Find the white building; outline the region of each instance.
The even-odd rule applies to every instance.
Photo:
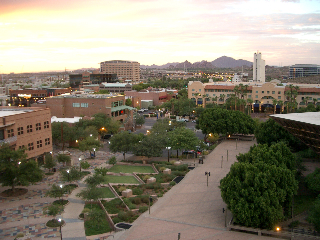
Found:
[[[256,51],[258,52],[256,53],[254,53],[253,70],[253,82],[265,82],[265,60],[262,59],[261,56],[262,58],[261,52]]]

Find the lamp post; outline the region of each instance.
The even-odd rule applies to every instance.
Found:
[[[58,219],[60,231],[61,240],[62,240],[62,228],[61,230],[62,226],[62,219],[60,218]]]
[[[95,154],[96,148],[93,148],[94,153],[94,157],[95,159]]]
[[[80,171],[81,173],[81,158],[79,158],[79,163]]]
[[[70,171],[69,168],[66,172],[68,173],[68,183],[70,181],[69,176]]]
[[[208,177],[210,176],[210,172],[205,172],[205,174],[207,177],[207,187],[208,185]]]
[[[63,204],[63,186],[64,185],[60,184],[61,194],[62,202]]]
[[[172,148],[168,146],[168,147],[165,148],[168,150],[168,163],[169,161],[169,150]]]

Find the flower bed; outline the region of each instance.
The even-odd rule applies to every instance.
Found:
[[[126,185],[128,186],[122,185],[113,185],[113,187],[117,193],[121,196],[123,190],[128,189],[132,189],[133,196],[134,195],[158,195],[158,197],[160,197],[172,187],[170,185],[164,186],[159,183],[155,182],[157,183],[152,183],[140,185]]]

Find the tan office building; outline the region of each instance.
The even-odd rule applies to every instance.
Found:
[[[16,150],[25,146],[28,159],[31,158],[42,161],[45,154],[52,151],[52,141],[51,120],[51,116],[50,109],[46,108],[30,108],[8,107],[0,107],[0,144],[7,143]]]
[[[114,60],[110,61],[100,62],[100,72],[110,74],[117,74],[118,79],[122,81],[127,80],[132,80],[133,83],[136,83],[140,81],[140,63],[133,61]]]

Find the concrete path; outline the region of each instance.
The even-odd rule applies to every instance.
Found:
[[[84,221],[78,218],[84,207],[84,201],[83,201],[76,196],[78,193],[82,191],[85,187],[79,187],[73,191],[69,196],[68,198],[69,202],[67,206],[66,206],[63,214],[62,215],[63,220],[65,220],[66,224],[62,228],[62,236],[64,240],[74,240],[72,239],[86,240],[84,225]]]
[[[191,239],[273,239],[264,237],[244,233],[227,231],[225,225],[225,221],[229,222],[232,217],[230,213],[224,214],[222,209],[227,207],[222,200],[219,187],[220,181],[229,171],[230,167],[236,160],[236,155],[247,152],[255,142],[238,142],[236,147],[236,141],[225,141],[206,157],[203,164],[199,164],[194,170],[190,171],[184,179],[161,198],[151,209],[151,214],[145,213],[138,218],[130,229],[117,234],[107,239],[119,239],[124,240],[141,239],[177,239],[180,233],[180,240]],[[205,176],[205,171],[210,172],[207,185],[207,176]],[[227,159],[227,149],[228,151],[228,162]]]

